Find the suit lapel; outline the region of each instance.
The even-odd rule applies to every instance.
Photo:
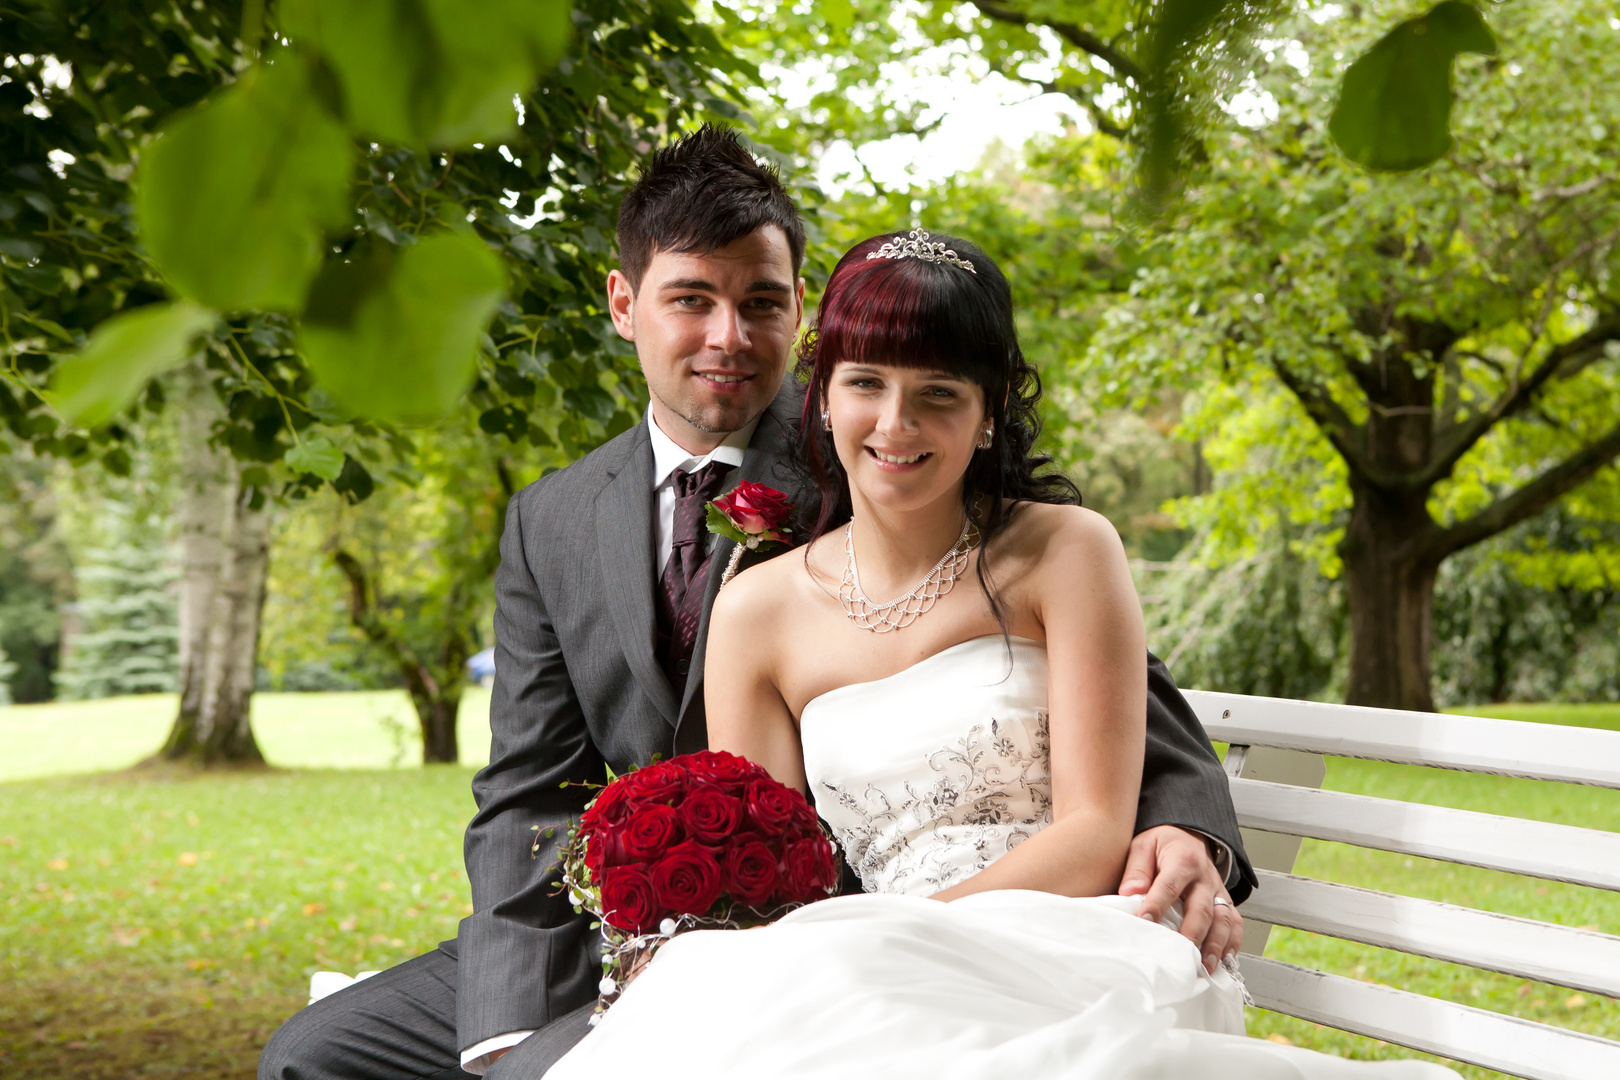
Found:
[[[680,704],[655,655],[656,619],[653,590],[656,586],[652,485],[652,451],[643,420],[640,437],[629,444],[625,458],[599,494],[595,503],[597,536],[603,562],[606,595],[602,598],[615,624],[626,659],[637,680],[663,716],[673,727],[678,721]]]
[[[803,390],[790,373],[772,404],[763,417],[747,450],[738,473],[738,482],[749,481],[773,486],[785,482],[777,474],[779,466],[791,452],[793,425],[798,419],[803,400]],[[721,537],[709,557],[710,570],[690,671],[680,709],[681,722],[685,721],[694,703],[702,699],[710,614],[727,566],[737,543]],[[750,556],[744,555],[745,566]]]

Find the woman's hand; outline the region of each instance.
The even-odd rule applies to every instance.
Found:
[[[1145,895],[1138,915],[1159,922],[1177,898],[1182,901],[1184,912],[1179,932],[1199,947],[1206,968],[1211,974],[1222,959],[1236,955],[1243,941],[1243,919],[1231,901],[1203,838],[1170,824],[1145,830],[1132,840],[1120,889],[1121,896]]]

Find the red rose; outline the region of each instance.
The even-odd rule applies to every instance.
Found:
[[[636,811],[619,829],[622,833],[624,851],[629,857],[639,860],[654,860],[681,840],[683,832],[680,814],[668,805],[653,804]]]
[[[790,830],[794,834],[821,836],[818,815],[809,802],[801,798],[795,800]]]
[[[587,834],[586,856],[587,866],[592,872],[593,880],[599,880],[602,868],[621,866],[633,861],[625,851],[623,826],[600,826]]]
[[[681,756],[678,760],[693,780],[716,785],[729,794],[740,794],[747,781],[758,776],[769,776],[764,769],[745,758],[726,752],[705,750]]]
[[[784,494],[767,486],[744,480],[732,491],[713,502],[713,506],[727,516],[740,532],[753,539],[763,542],[784,542],[789,531],[785,524],[793,506]]]
[[[740,903],[758,908],[770,899],[778,880],[778,857],[765,843],[756,840],[731,845],[726,854],[725,877],[725,891]]]
[[[805,804],[802,796],[769,777],[750,781],[743,798],[750,822],[768,835],[778,836],[787,831],[794,819],[795,806]]]
[[[720,866],[708,849],[689,840],[671,848],[653,865],[650,876],[660,904],[663,908],[676,914],[705,915],[718,898],[721,886]]]
[[[601,790],[584,812],[581,819],[583,825],[590,828],[605,824],[617,824],[623,821],[629,812],[628,800],[629,790],[627,786],[615,780]]]
[[[696,840],[713,843],[724,840],[735,831],[742,818],[742,804],[739,799],[712,787],[704,787],[688,795],[681,805],[681,814],[688,834]]]
[[[823,837],[796,841],[788,845],[784,853],[783,861],[785,899],[797,901],[817,899],[828,893],[836,886],[838,878],[834,847]]]
[[[680,800],[686,785],[686,775],[684,770],[665,761],[633,772],[617,781],[629,785],[628,794],[634,808],[657,804],[670,805]]]
[[[639,868],[631,866],[612,867],[605,871],[601,885],[601,894],[604,921],[616,928],[634,933],[650,929],[660,921],[663,914],[652,882],[646,873]]]

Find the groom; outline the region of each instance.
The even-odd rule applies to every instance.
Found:
[[[474,908],[454,940],[300,1011],[271,1038],[259,1065],[259,1080],[406,1080],[486,1075],[493,1080],[535,1080],[585,1034],[601,974],[595,932],[559,892],[555,853],[591,792],[578,784],[706,744],[703,680],[725,675],[720,657],[706,671],[704,650],[709,612],[733,544],[704,533],[702,505],[745,479],[770,484],[800,501],[786,462],[803,392],[785,376],[803,312],[803,224],[774,172],[758,165],[732,132],[706,127],[659,152],[623,203],[618,228],[621,267],[608,280],[609,309],[618,333],[635,344],[652,399],[646,420],[578,462],[520,491],[510,506],[496,581],[497,674],[491,705],[491,761],[472,781],[478,809],[466,833],[465,852]],[[1188,910],[1182,929],[1211,959],[1235,949],[1241,935],[1228,903],[1243,899],[1253,884],[1220,763],[1161,663],[1149,666],[1147,754],[1137,825],[1122,892],[1147,892],[1143,913],[1158,916],[1178,897]]]

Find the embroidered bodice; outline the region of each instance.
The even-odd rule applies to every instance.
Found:
[[[800,725],[806,773],[820,816],[829,824],[867,891],[928,896],[973,875],[1053,820],[1047,718],[1047,654],[1042,643],[1013,637],[1010,657],[1005,639],[997,635],[967,640],[884,679],[840,687],[811,700],[802,711]]]

